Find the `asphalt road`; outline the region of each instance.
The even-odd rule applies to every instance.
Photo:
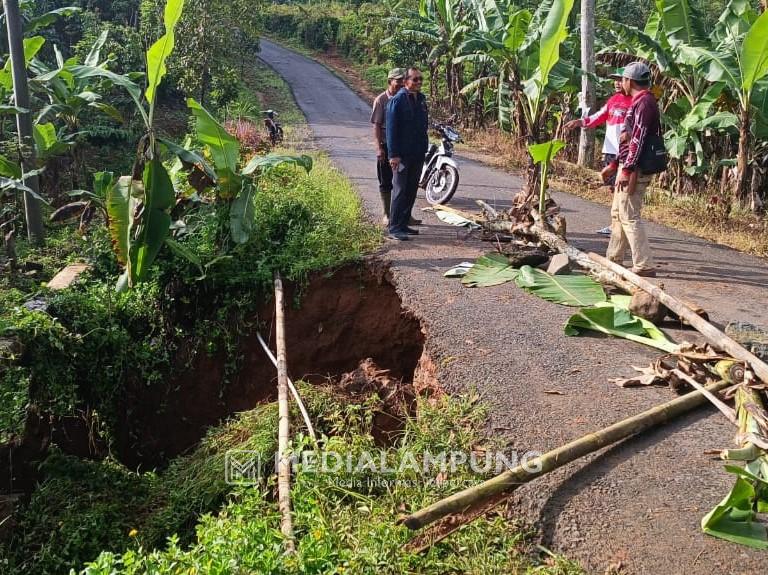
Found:
[[[606,381],[611,377],[632,374],[631,365],[646,365],[658,354],[636,343],[596,337],[565,338],[561,329],[572,310],[542,301],[510,285],[471,290],[441,275],[450,266],[488,252],[490,246],[443,224],[432,214],[417,215],[425,220],[416,242],[388,243],[382,255],[392,262],[396,285],[405,305],[422,319],[428,334],[427,350],[438,367],[439,382],[451,392],[477,390],[489,405],[489,430],[510,440],[516,449],[544,451],[673,398],[668,389],[620,389]],[[518,491],[512,513],[537,529],[544,545],[578,560],[591,572],[603,573],[609,565],[621,563],[624,573],[671,574],[699,572],[753,574],[764,573],[767,554],[702,535],[699,526],[700,518],[725,496],[734,481],[704,450],[731,446],[733,430],[721,415],[706,407],[674,423],[626,441],[595,456],[570,465]],[[670,291],[700,304],[720,324],[736,319],[768,325],[768,265],[763,261],[653,223],[649,225],[650,242],[661,269],[658,280]],[[353,180],[371,217],[380,217],[368,105],[324,66],[263,39],[261,58],[287,80],[315,135],[317,147],[327,150],[335,164]],[[521,179],[460,157],[461,182],[452,206],[474,210],[477,197],[503,208],[522,183]],[[566,194],[555,195],[568,221],[569,240],[582,249],[605,253],[607,239],[592,232],[610,221],[607,208]],[[672,337],[697,341],[696,333],[671,330]]]

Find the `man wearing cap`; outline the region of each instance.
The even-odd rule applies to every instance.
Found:
[[[566,129],[571,130],[578,128],[595,128],[606,123],[606,131],[603,146],[603,169],[602,174],[604,182],[613,188],[618,165],[618,158],[621,133],[623,129],[626,115],[632,101],[631,96],[623,91],[621,78],[624,69],[620,68],[608,76],[614,80],[615,93],[608,99],[603,107],[593,115],[571,121],[565,124]],[[607,235],[611,234],[610,227],[600,229],[597,233]]]
[[[393,175],[393,188],[388,238],[401,241],[408,240],[410,235],[418,235],[418,231],[409,227],[411,212],[415,202],[422,169],[429,143],[428,134],[428,110],[425,96],[421,92],[423,75],[418,68],[410,68],[406,71],[405,86],[389,101],[386,116],[386,130],[387,144]]]
[[[406,71],[401,68],[395,68],[389,72],[387,78],[388,84],[387,89],[378,96],[374,101],[370,120],[373,125],[374,139],[377,152],[377,176],[384,215],[384,225],[389,225],[390,207],[391,203],[393,174],[389,161],[386,139],[386,113],[388,101],[402,88]]]
[[[641,173],[638,163],[643,150],[649,143],[649,137],[661,138],[660,112],[655,98],[650,91],[651,77],[650,69],[645,63],[635,62],[625,68],[622,75],[622,89],[632,96],[632,103],[626,115],[624,133],[621,138],[619,154],[619,168],[611,211],[611,234],[607,254],[607,258],[622,265],[627,246],[630,248],[633,262],[632,272],[642,276],[656,276],[644,224],[641,217],[644,195],[652,176]]]

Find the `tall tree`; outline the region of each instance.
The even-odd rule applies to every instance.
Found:
[[[3,4],[7,26],[9,51],[11,63],[15,105],[24,110],[17,113],[17,125],[21,156],[22,174],[36,170],[35,146],[33,136],[33,127],[30,108],[30,101],[22,29],[22,23],[18,0],[3,0]],[[32,242],[41,243],[44,239],[44,228],[42,218],[41,201],[35,197],[38,192],[38,176],[33,174],[22,179],[32,192],[24,191],[24,203],[28,237]]]
[[[581,0],[581,66],[584,73],[582,77],[582,89],[581,96],[582,112],[585,113],[595,108],[595,90],[592,76],[595,72],[594,40],[595,32],[595,0]],[[595,135],[593,130],[582,128],[580,136],[578,155],[578,164],[582,166],[591,166],[594,155]]]

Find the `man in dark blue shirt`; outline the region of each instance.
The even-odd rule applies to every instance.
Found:
[[[402,241],[408,240],[410,235],[418,235],[418,231],[408,226],[417,193],[419,180],[428,146],[428,110],[425,96],[421,92],[423,77],[421,71],[415,68],[409,68],[406,73],[405,86],[387,103],[386,128],[387,146],[393,174],[393,191],[389,227],[389,238]]]

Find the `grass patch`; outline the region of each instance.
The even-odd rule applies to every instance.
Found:
[[[162,473],[135,473],[113,460],[91,461],[54,453],[45,460],[41,468],[43,480],[28,504],[18,514],[12,537],[0,547],[0,564],[6,567],[5,572],[20,575],[51,575],[65,573],[95,559],[102,552],[109,551],[121,553],[137,544],[152,548],[164,545],[170,535],[181,545],[194,541],[194,528],[200,516],[217,509],[236,493],[224,481],[224,456],[229,448],[261,453],[268,460],[276,450],[276,437],[273,430],[277,424],[276,404],[269,404],[241,414],[228,424],[211,431],[191,455],[178,458]]]
[[[301,127],[306,124],[306,119],[296,102],[289,86],[278,74],[260,60],[255,60],[252,66],[246,69],[243,75],[243,82],[246,90],[251,90],[251,94],[258,100],[261,110],[273,109],[279,113],[279,119],[283,125],[284,129],[291,129]]]
[[[223,484],[223,457],[227,449],[255,449],[267,457],[275,450],[276,423],[274,403],[240,415],[230,423],[210,433],[197,452],[180,459],[165,473],[137,476],[110,463],[88,463],[85,475],[96,483],[80,482],[76,467],[68,473],[63,465],[47,480],[27,511],[46,515],[46,523],[20,532],[25,551],[39,550],[22,567],[12,563],[16,573],[56,574],[66,567],[78,568],[77,561],[102,544],[104,552],[80,572],[87,575],[276,573],[379,574],[383,573],[580,574],[579,566],[553,555],[538,556],[525,531],[500,515],[475,521],[421,556],[401,549],[412,534],[405,527],[395,525],[396,516],[450,493],[458,483],[479,481],[460,469],[440,482],[409,469],[388,477],[386,486],[369,470],[323,474],[297,471],[292,491],[298,552],[294,558],[283,555],[273,477],[256,487],[233,487]],[[402,441],[390,448],[376,448],[371,434],[372,412],[380,401],[375,395],[362,404],[349,404],[325,388],[300,387],[322,438],[322,448],[344,455],[366,452],[376,459],[383,457],[394,464],[408,454],[444,450],[470,450],[485,440],[478,431],[486,413],[469,398],[445,398],[419,401],[418,417],[408,419]],[[44,530],[57,524],[66,528],[49,539]],[[300,435],[293,446],[297,449],[308,447]],[[98,528],[106,520],[113,520],[108,530]],[[72,488],[71,497],[63,497],[60,491]],[[84,484],[93,491],[87,499]],[[167,541],[159,540],[160,533],[168,536]],[[55,491],[59,496],[43,498]],[[66,539],[66,531],[77,537]]]
[[[298,106],[289,85],[271,68],[259,59],[255,59],[250,67],[243,72],[240,100],[252,102],[261,111],[272,109],[278,112],[278,122],[282,125],[284,132],[284,140],[283,145],[289,148],[305,149],[311,147],[311,131],[301,110]],[[267,128],[262,124],[265,117],[262,113],[257,121],[263,132],[265,139],[268,139]]]
[[[261,181],[261,187],[255,198],[255,216],[252,235],[248,243],[233,248],[226,258],[217,262],[211,273],[217,289],[230,293],[234,290],[260,291],[258,287],[269,291],[274,273],[278,271],[289,280],[303,281],[311,271],[340,265],[358,259],[378,246],[381,238],[381,231],[365,220],[362,205],[352,183],[337,169],[323,153],[311,152],[315,164],[309,174],[298,168],[286,167],[276,169]],[[187,241],[190,247],[203,255],[203,261],[211,261],[217,257],[210,240],[218,223],[212,218],[205,217],[205,221]]]

